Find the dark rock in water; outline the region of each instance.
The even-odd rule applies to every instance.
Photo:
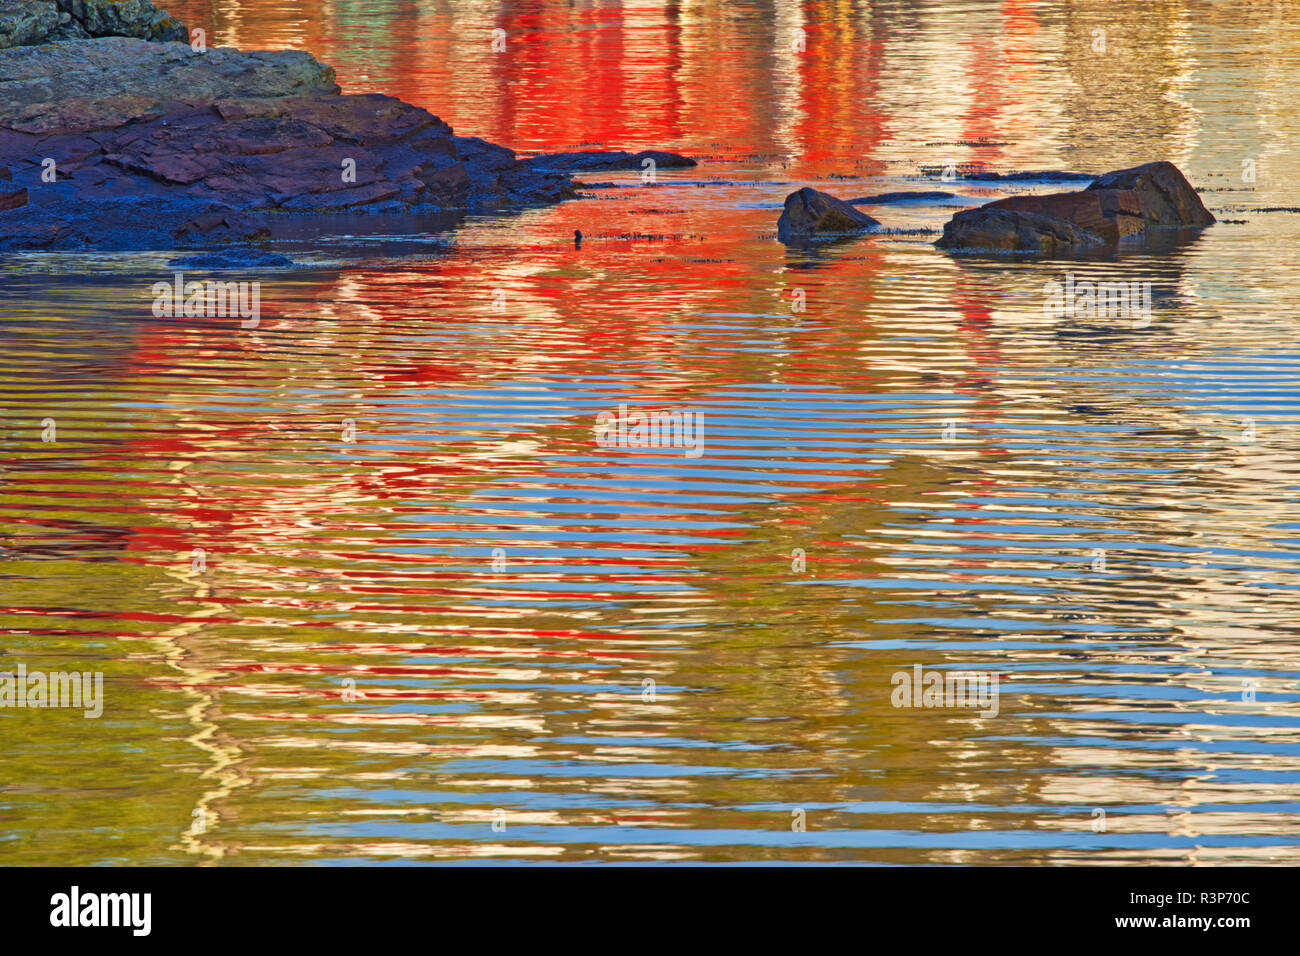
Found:
[[[1067,221],[1077,228],[1113,243],[1124,237],[1141,232],[1145,227],[1140,199],[1136,192],[1123,190],[1084,190],[1080,192],[1012,197],[987,204],[984,209],[1003,209],[1034,214]]]
[[[61,198],[0,213],[0,250],[18,249],[143,251],[190,245],[259,240],[271,237],[265,218],[239,211],[221,203],[200,201],[183,196],[153,195],[138,197],[123,196],[87,202],[78,198]]]
[[[169,266],[188,268],[217,269],[252,269],[288,267],[294,265],[294,261],[282,255],[265,250],[249,247],[232,247],[177,258],[167,261]]]
[[[1147,234],[1152,227],[1201,227],[1215,221],[1189,183],[1171,163],[1159,162],[1099,176],[1088,189],[1071,193],[1011,197],[958,213],[946,224],[942,238],[935,244],[941,248],[974,251],[1019,251],[1058,255],[1085,252],[1103,244],[1113,247],[1126,238]]]
[[[1197,193],[1179,170],[1171,162],[1159,161],[1104,174],[1088,189],[1093,190],[1127,190],[1136,193],[1140,199],[1142,215],[1147,225],[1160,226],[1203,226],[1215,223],[1215,217],[1206,209]]]
[[[1033,252],[1048,255],[1058,255],[1103,246],[1105,241],[1098,235],[1081,230],[1068,221],[1032,212],[985,206],[959,212],[945,225],[943,235],[935,244],[941,248],[975,252]]]
[[[947,199],[964,198],[952,193],[943,191],[899,191],[862,197],[846,200],[851,205],[877,205],[896,204],[910,202],[926,202]]]
[[[1060,182],[1087,182],[1097,178],[1092,174],[1058,170],[1036,171],[1017,171],[1005,173],[985,170],[960,169],[949,166],[921,166],[921,172],[930,176],[942,176],[947,173],[949,179],[954,173],[957,179],[985,182],[996,181]]]
[[[422,213],[551,203],[577,195],[566,172],[536,169],[505,148],[476,138],[459,137],[434,114],[386,95],[340,95],[332,69],[302,51],[244,52],[225,47],[196,54],[187,44],[110,37],[0,51],[0,166],[13,169],[15,186],[26,187],[30,205],[0,213],[0,248],[147,249],[268,237],[270,219],[317,213]],[[43,175],[45,158],[53,160],[54,181]]]
[[[28,202],[28,192],[26,188],[13,186],[0,186],[0,212],[26,206]]]
[[[7,181],[12,181],[12,172],[6,167],[0,167],[0,180]]]
[[[1090,181],[1096,178],[1093,174],[1053,170],[1051,171],[1021,171],[1009,173],[1000,173],[988,171],[978,171],[969,173],[961,178],[977,181],[1000,181],[1083,182]]]
[[[787,195],[777,228],[777,238],[784,243],[850,236],[878,226],[879,222],[840,199],[808,187]]]
[[[652,160],[656,168],[689,168],[698,165],[694,159],[678,154],[655,150],[644,150],[639,152],[594,150],[540,155],[525,161],[535,169],[559,170],[589,172],[590,171],[641,170],[646,159]]]

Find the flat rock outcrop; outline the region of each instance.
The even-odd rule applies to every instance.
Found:
[[[265,238],[273,216],[337,212],[398,213],[495,208],[549,203],[577,195],[566,172],[521,162],[511,150],[477,138],[456,136],[448,125],[424,109],[381,94],[341,95],[332,69],[300,51],[248,52],[223,47],[196,53],[189,44],[111,37],[0,50],[0,166],[13,172],[0,197],[0,248],[99,249],[149,249]]]
[[[1098,176],[1088,188],[1077,192],[1010,197],[956,213],[944,228],[938,247],[957,251],[1028,252],[1050,255],[1067,255],[1116,246],[1122,240],[1145,235],[1150,229],[1200,227],[1215,221],[1183,174],[1170,162],[1155,162]]]
[[[841,199],[808,187],[804,187],[788,195],[777,228],[777,237],[781,242],[794,243],[841,238],[859,234],[878,226],[879,222]]]
[[[158,42],[115,36],[77,42],[21,47],[0,51],[0,129],[28,133],[85,133],[122,127],[133,122],[167,116],[232,99],[267,98],[339,92],[333,70],[302,51],[241,51],[231,48],[215,48],[199,54],[186,43]]]

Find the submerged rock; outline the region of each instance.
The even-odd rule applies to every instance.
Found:
[[[955,178],[980,182],[999,181],[1054,182],[1088,182],[1097,178],[1092,174],[1057,170],[1035,171],[1017,171],[1006,173],[984,170],[954,170],[950,167],[936,166],[922,166],[921,171],[926,175],[941,176],[946,172],[955,173]]]
[[[1095,178],[1092,174],[1057,170],[1046,171],[1020,171],[1008,173],[1000,173],[989,171],[974,171],[961,178],[977,181],[1032,181],[1087,182]]]
[[[777,228],[777,238],[785,243],[844,237],[857,234],[878,226],[879,222],[846,202],[826,193],[805,187],[787,195]]]
[[[167,261],[169,266],[188,268],[215,269],[251,269],[288,267],[294,265],[293,259],[266,250],[249,247],[231,247],[188,256],[180,257]]]
[[[944,191],[899,191],[862,197],[846,200],[851,205],[877,205],[896,204],[910,202],[927,202],[948,199],[956,199],[965,198],[953,193]]]
[[[536,169],[588,172],[595,171],[638,170],[644,168],[644,160],[651,160],[657,168],[688,168],[697,166],[696,160],[679,154],[655,150],[643,150],[639,152],[594,150],[589,151],[543,154],[527,160],[528,164]]]
[[[425,110],[381,94],[341,95],[331,68],[300,51],[192,50],[188,44],[108,37],[0,51],[0,167],[12,168],[15,187],[25,187],[29,204],[0,213],[0,248],[142,249],[254,239],[268,236],[270,217],[333,212],[402,213],[542,204],[577,195],[566,172],[533,168],[508,149],[476,138],[458,137],[447,124]]]
[[[1070,193],[1011,197],[954,214],[936,245],[940,248],[969,251],[1032,252],[1058,256],[1088,251],[1104,245],[1114,246],[1124,239],[1145,234],[1150,227],[1201,227],[1215,221],[1189,183],[1172,163],[1158,162],[1102,175],[1088,189]]]

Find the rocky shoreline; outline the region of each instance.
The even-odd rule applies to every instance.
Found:
[[[275,222],[327,213],[372,214],[454,213],[549,204],[576,197],[573,170],[639,169],[647,158],[665,167],[694,166],[693,160],[670,153],[584,152],[521,159],[511,150],[475,137],[460,137],[436,115],[388,95],[340,93],[333,69],[303,51],[247,51],[191,45],[185,26],[145,0],[0,0],[0,250],[28,249],[116,251],[200,247],[270,238]]]
[[[512,150],[476,137],[460,136],[429,111],[384,94],[343,94],[331,68],[305,52],[208,49],[184,24],[146,0],[0,0],[0,250],[117,251],[211,249],[264,240],[330,215],[400,217],[394,231],[418,235],[435,220],[440,231],[470,212],[531,207],[578,197],[574,172],[691,167],[695,160],[658,150],[565,152],[520,159]],[[981,181],[1091,182],[1078,192],[1008,197],[954,214],[936,245],[952,252],[1020,252],[1065,256],[1093,254],[1160,231],[1203,227],[1215,221],[1178,168],[1162,161],[1106,174],[965,171],[960,178]],[[848,238],[875,231],[881,223],[855,207],[961,199],[942,191],[880,194],[845,200],[806,187],[788,195],[777,227],[777,239],[791,244]]]

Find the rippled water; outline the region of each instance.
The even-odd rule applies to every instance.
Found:
[[[1300,454],[1295,253],[1300,206],[1289,161],[1298,144],[1300,25],[1284,5],[1221,3],[512,4],[398,3],[193,2],[169,6],[220,44],[304,47],[337,66],[345,90],[395,92],[456,126],[524,151],[598,145],[679,149],[704,160],[692,171],[587,175],[616,185],[554,208],[470,219],[455,231],[359,238],[357,222],[294,252],[310,269],[259,274],[262,322],[152,317],[150,285],[173,274],[167,256],[12,255],[0,260],[0,665],[104,672],[104,716],[61,710],[0,710],[0,860],[7,863],[567,861],[848,861],[890,863],[1294,863],[1300,859]],[[1043,185],[942,182],[928,166],[1102,171],[1160,157],[1179,163],[1221,221],[1190,243],[1072,264],[952,257],[929,245],[956,206]],[[848,197],[907,187],[959,192],[952,204],[869,208],[894,234],[807,252],[773,241],[780,201],[805,183]],[[996,673],[999,712],[891,706],[892,674],[916,667]],[[600,447],[592,426],[622,406],[703,414],[703,451]],[[1088,279],[1151,282],[1151,321],[1044,314],[1044,282]]]

